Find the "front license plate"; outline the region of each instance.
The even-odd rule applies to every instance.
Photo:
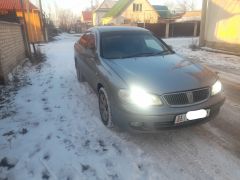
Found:
[[[181,114],[176,116],[175,120],[175,124],[177,124],[187,121],[200,119],[208,117],[210,114],[210,109],[199,109],[201,110],[191,111],[190,111],[185,114]]]

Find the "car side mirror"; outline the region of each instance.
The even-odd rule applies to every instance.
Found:
[[[172,45],[168,45],[168,47],[172,50],[173,50],[173,46]]]

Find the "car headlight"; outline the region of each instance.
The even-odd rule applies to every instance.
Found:
[[[159,105],[163,104],[162,103],[159,97],[155,95],[148,93],[143,89],[137,86],[132,86],[129,90],[123,89],[120,90],[118,94],[121,100],[127,103],[132,104],[133,104],[142,108],[146,108],[150,106]]]
[[[218,94],[220,91],[221,93],[222,88],[222,84],[218,79],[214,84],[211,89],[211,94],[212,96]]]

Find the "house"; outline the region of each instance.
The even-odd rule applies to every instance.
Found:
[[[34,43],[43,42],[44,40],[44,36],[45,30],[43,30],[42,21],[40,15],[39,9],[34,5],[33,5],[30,1],[28,6],[25,0],[24,2],[23,0],[23,10],[21,4],[21,0],[0,0],[0,16],[1,18],[0,19],[4,21],[8,21],[9,18],[14,15],[19,19],[20,19],[20,21],[23,25],[23,19],[24,15],[23,12],[25,12],[25,19],[27,26],[28,34],[28,38],[30,43]],[[28,7],[29,7],[29,15],[27,12]]]
[[[119,0],[105,15],[102,20],[102,24],[118,24],[147,23],[157,23],[159,19],[159,14],[149,2],[148,0]]]
[[[204,0],[202,10],[202,19],[200,37],[200,46],[205,46],[216,49],[227,51],[231,53],[240,55],[240,0]]]
[[[117,1],[115,0],[105,0],[94,10],[93,15],[93,24],[94,26],[98,26],[101,25],[101,20],[108,11],[115,5]]]
[[[81,22],[87,25],[92,26],[93,21],[92,16],[92,12],[88,10],[84,11],[82,11],[81,20]]]

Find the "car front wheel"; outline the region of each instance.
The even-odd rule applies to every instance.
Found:
[[[112,116],[111,112],[111,108],[109,99],[107,93],[103,87],[102,86],[99,90],[98,96],[99,104],[99,109],[101,117],[102,122],[105,126],[109,128],[113,128]]]

